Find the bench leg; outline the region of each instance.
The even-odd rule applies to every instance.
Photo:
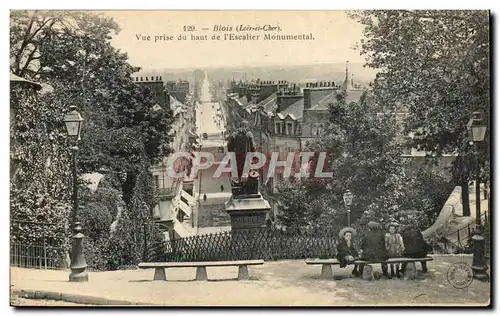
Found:
[[[206,267],[197,267],[196,272],[196,280],[199,281],[206,281],[207,279],[207,274]]]
[[[166,275],[165,268],[155,268],[154,280],[157,280],[166,281]]]
[[[321,278],[324,279],[333,279],[333,276],[332,265],[328,264],[324,264],[322,265]]]
[[[408,262],[406,265],[404,272],[404,278],[407,279],[414,279],[416,276],[416,266],[415,262]]]
[[[361,276],[363,280],[367,280],[370,281],[374,279],[373,269],[372,265],[366,264],[363,268],[362,276]]]
[[[248,280],[249,278],[248,268],[247,265],[240,265],[242,266],[238,266],[238,280]]]

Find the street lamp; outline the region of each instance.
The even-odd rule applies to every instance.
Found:
[[[80,138],[80,134],[83,123],[83,119],[77,111],[75,106],[70,106],[69,111],[65,116],[64,119],[68,135],[74,146],[71,147],[72,155],[73,191],[73,212],[71,221],[74,225],[74,233],[72,237],[71,266],[70,267],[71,271],[69,277],[69,282],[84,282],[88,281],[87,264],[83,252],[83,240],[84,236],[81,232],[82,229],[80,224],[77,220],[78,216],[78,199],[77,176],[77,170],[76,157],[78,149],[77,145]]]
[[[348,190],[344,193],[343,198],[344,202],[347,209],[348,226],[350,226],[350,212],[351,214],[350,206],[352,205],[353,195],[351,192],[351,191]]]
[[[472,267],[475,279],[481,280],[485,280],[489,279],[487,272],[488,268],[486,264],[485,253],[485,240],[482,229],[481,214],[480,208],[481,204],[480,177],[479,144],[484,141],[487,127],[483,120],[483,116],[481,112],[474,112],[473,116],[467,124],[467,128],[470,139],[470,143],[476,145],[476,224],[475,235],[472,237],[474,250]]]

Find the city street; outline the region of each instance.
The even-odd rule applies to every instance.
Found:
[[[222,135],[225,130],[225,125],[222,117],[220,108],[221,106],[219,102],[211,102],[212,97],[210,91],[210,83],[205,73],[205,79],[203,83],[201,97],[201,103],[197,103],[196,112],[196,121],[198,133],[201,138],[201,151],[205,150],[210,152],[217,151],[218,148],[225,146],[225,141]],[[215,165],[210,168],[199,172],[199,176],[201,183],[198,183],[199,198],[201,199],[203,194],[207,194],[207,199],[210,199],[212,194],[217,193],[221,193],[221,184],[226,192],[230,192],[231,186],[229,177],[225,176],[218,178],[214,178],[213,175],[219,165]],[[208,135],[207,139],[202,139],[205,133]]]
[[[208,139],[213,140],[217,139],[222,141],[222,137],[221,133],[225,131],[224,124],[220,115],[221,114],[220,105],[218,102],[212,102],[212,97],[210,91],[210,83],[205,73],[205,78],[203,84],[201,94],[201,103],[196,103],[196,117],[197,119],[196,124],[199,136],[201,136],[205,133],[209,135]]]

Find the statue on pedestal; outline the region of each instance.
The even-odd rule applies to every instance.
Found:
[[[229,152],[234,152],[236,157],[237,171],[237,179],[232,180],[232,192],[235,197],[243,195],[258,194],[258,174],[256,171],[252,171],[248,174],[243,174],[247,153],[255,151],[255,145],[253,135],[251,131],[249,122],[245,120],[242,122],[241,127],[235,130],[228,139],[227,148]]]

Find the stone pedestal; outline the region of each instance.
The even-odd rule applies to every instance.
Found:
[[[269,250],[266,246],[266,216],[270,209],[269,203],[258,193],[256,194],[251,194],[232,196],[225,206],[227,212],[230,216],[231,220],[231,253],[232,260],[242,260],[263,259],[265,256],[264,252]]]
[[[257,193],[258,194],[252,194],[236,196],[233,195],[230,200],[226,203],[225,207],[227,212],[231,218],[231,230],[250,229],[260,229],[266,227],[266,216],[270,209],[269,202],[263,198],[261,194]]]

